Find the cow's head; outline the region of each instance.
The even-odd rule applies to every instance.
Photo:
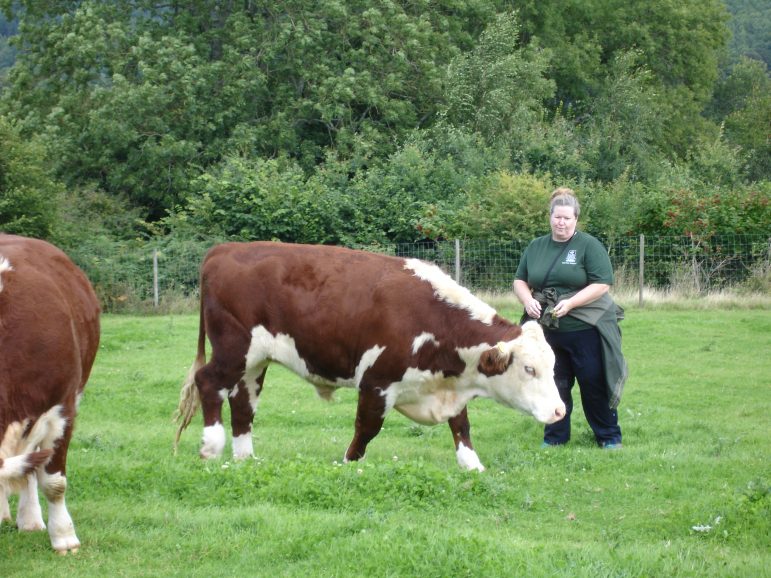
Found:
[[[507,406],[521,410],[532,415],[539,421],[545,423],[553,423],[565,417],[566,408],[559,396],[553,374],[555,359],[554,353],[546,341],[540,325],[534,321],[523,324],[521,335],[514,340],[502,342],[481,354],[478,369],[481,374],[487,376],[490,396],[497,401]]]

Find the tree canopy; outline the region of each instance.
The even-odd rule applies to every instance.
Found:
[[[35,148],[32,156],[53,183],[33,185],[30,198],[50,185],[99,206],[107,197],[144,221],[134,234],[151,231],[348,244],[413,240],[440,235],[482,236],[514,233],[505,220],[518,219],[502,206],[527,207],[539,197],[526,192],[565,182],[581,189],[600,215],[624,194],[642,198],[625,206],[642,211],[624,220],[642,223],[644,200],[666,190],[763,187],[769,176],[769,76],[761,59],[726,59],[730,28],[747,12],[732,1],[733,16],[720,0],[653,0],[641,4],[615,0],[453,0],[449,1],[337,0],[273,2],[110,0],[1,0],[14,64],[0,80],[0,111],[9,140]],[[26,220],[57,223],[47,207],[16,202],[14,210]],[[18,222],[0,212],[0,228]],[[762,10],[747,0],[747,10]],[[128,235],[125,220],[117,229]]]

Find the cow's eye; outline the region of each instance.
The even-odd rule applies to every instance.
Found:
[[[535,376],[535,369],[531,366],[525,366],[524,368],[526,373],[532,376]]]

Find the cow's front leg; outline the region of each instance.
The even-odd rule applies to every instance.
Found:
[[[242,380],[228,398],[231,411],[232,441],[232,453],[235,460],[247,459],[253,455],[252,426],[260,393],[262,389],[266,368],[262,368],[256,375],[252,370],[248,371]]]
[[[467,409],[465,406],[462,411],[456,416],[447,420],[453,436],[456,450],[456,456],[459,466],[463,469],[469,470],[484,471],[485,469],[478,457],[471,442],[470,431],[470,424],[467,413]]]
[[[361,388],[359,395],[354,437],[346,452],[344,461],[355,461],[363,458],[368,444],[381,430],[385,416],[385,399],[380,393],[379,388],[365,389]]]

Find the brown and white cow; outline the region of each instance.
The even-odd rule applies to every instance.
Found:
[[[355,387],[359,392],[354,436],[345,454],[345,461],[362,459],[367,445],[378,433],[389,410],[393,408],[420,424],[448,422],[455,441],[457,460],[463,469],[485,470],[472,446],[466,404],[475,397],[486,397],[533,415],[540,422],[551,423],[562,418],[566,412],[553,379],[554,356],[537,322],[520,327],[500,317],[494,309],[472,295],[434,265],[415,259],[406,259],[335,247],[258,242],[219,244],[210,251],[202,263],[200,324],[197,356],[182,390],[177,415],[180,422],[176,443],[200,405],[203,409],[204,431],[200,455],[205,458],[221,456],[226,442],[220,411],[225,398],[230,403],[234,458],[244,458],[253,455],[251,428],[268,363],[277,361],[317,387],[318,394],[326,399],[339,387]],[[207,335],[212,347],[211,361],[205,363],[205,342]]]
[[[66,459],[78,403],[96,355],[100,334],[98,301],[89,281],[62,251],[43,241],[16,236],[0,234],[0,521],[11,518],[7,496],[12,490],[20,493],[17,515],[17,527],[23,531],[46,529],[37,493],[38,483],[48,502],[48,530],[53,548],[60,553],[77,550],[80,544],[65,503],[66,479]]]

